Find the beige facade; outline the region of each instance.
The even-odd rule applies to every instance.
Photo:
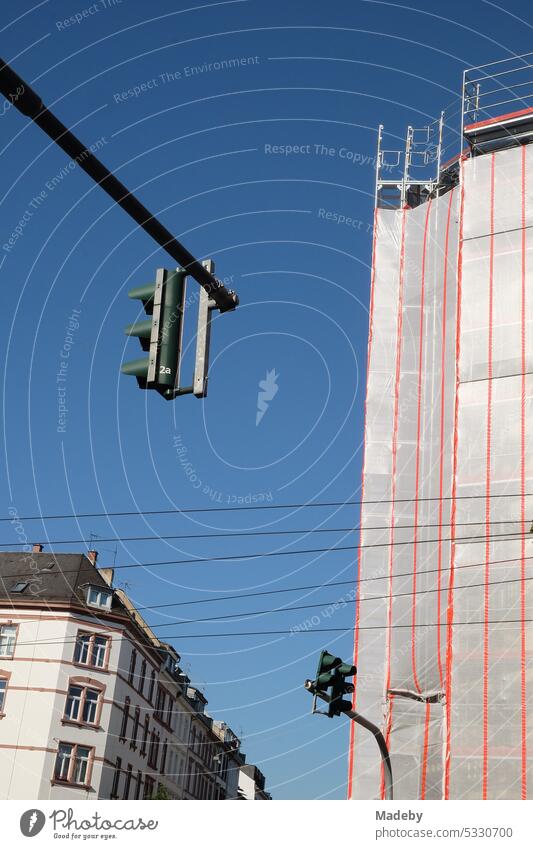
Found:
[[[239,753],[239,742],[226,725],[214,721],[205,711],[206,697],[192,687],[179,666],[180,657],[172,646],[160,642],[123,592],[112,588],[112,570],[97,570],[94,561],[78,555],[45,555],[39,550],[31,554],[0,554],[0,799],[150,799],[237,798],[237,781],[232,781],[245,757]],[[204,781],[191,781],[189,771],[197,766],[199,751]],[[197,730],[203,727],[210,758],[199,750]]]

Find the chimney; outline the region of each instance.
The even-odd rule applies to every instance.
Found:
[[[98,569],[98,571],[101,576],[110,587],[111,587],[113,583],[114,569],[112,568],[105,568],[103,569]]]
[[[98,556],[98,552],[94,550],[91,550],[87,552],[87,557],[92,564],[92,565],[96,565],[97,558]]]
[[[43,550],[43,544],[37,543],[32,545],[32,553],[41,553]]]

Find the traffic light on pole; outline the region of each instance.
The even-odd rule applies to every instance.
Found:
[[[121,370],[125,374],[135,376],[140,387],[144,389],[154,389],[169,401],[176,396],[179,386],[179,378],[181,355],[186,272],[180,269],[173,271],[158,269],[155,283],[135,288],[129,291],[129,297],[141,301],[149,318],[130,325],[124,330],[127,335],[137,337],[143,350],[147,352],[147,356],[123,364]]]
[[[315,684],[316,690],[325,693],[331,690],[328,711],[328,717],[339,716],[343,711],[351,710],[352,706],[351,701],[342,699],[344,695],[353,693],[354,685],[344,679],[353,677],[357,671],[355,666],[343,662],[341,658],[334,656],[326,650],[323,650],[320,655],[317,670]]]

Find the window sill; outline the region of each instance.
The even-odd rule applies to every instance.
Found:
[[[84,790],[88,792],[95,792],[95,789],[89,784],[80,784],[59,779],[55,778],[50,781],[51,785],[55,786],[70,787],[70,788]]]
[[[101,725],[94,724],[85,722],[81,722],[76,720],[72,720],[64,716],[61,720],[61,724],[71,726],[98,731],[103,730]]]
[[[90,670],[103,673],[109,673],[109,669],[108,666],[97,666],[76,661],[72,661],[73,666],[81,669]]]
[[[153,715],[153,719],[167,731],[173,733],[173,730],[170,725],[168,725],[166,721],[158,715],[154,713]]]

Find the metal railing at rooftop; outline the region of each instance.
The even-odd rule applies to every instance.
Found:
[[[461,133],[470,125],[528,110],[533,110],[533,52],[468,69],[463,72]]]

